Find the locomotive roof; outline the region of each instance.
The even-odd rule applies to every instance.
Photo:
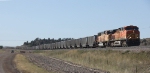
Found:
[[[108,31],[111,33],[114,33],[115,31],[120,29],[123,28],[129,27],[130,26],[135,27],[139,28],[136,26],[131,25],[127,26],[126,26],[118,28],[118,29],[106,30],[98,33],[98,35],[104,34],[107,30]]]
[[[134,27],[138,27],[136,26],[130,25],[128,26],[124,26],[124,28],[131,26]]]

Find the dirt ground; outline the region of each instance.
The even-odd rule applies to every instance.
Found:
[[[15,53],[11,53],[11,50],[5,50],[5,51],[0,53],[0,73],[20,73],[15,67],[15,63],[14,65],[13,60],[16,54]]]
[[[107,71],[103,71],[94,69],[92,69],[85,67],[79,66],[75,64],[70,63],[63,61],[48,57],[44,57],[36,54],[30,53],[31,52],[34,50],[25,50],[27,52],[24,55],[32,62],[43,68],[44,68],[49,71],[57,71],[55,72],[59,71],[59,73],[107,73]],[[11,53],[11,49],[5,49],[7,50],[2,50],[4,51],[0,52],[0,73],[22,73],[18,71],[15,66],[15,63],[13,63],[13,60],[17,53],[15,52],[16,53]],[[120,50],[124,51],[128,50],[133,51],[146,51],[150,50],[150,46],[137,46],[135,47],[128,47],[114,48],[111,50]],[[106,50],[107,48],[103,49],[100,50]],[[88,50],[92,50],[93,48],[92,49],[88,49]],[[97,49],[96,47],[95,50]]]

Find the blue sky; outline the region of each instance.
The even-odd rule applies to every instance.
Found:
[[[43,39],[44,38],[64,38],[68,37],[77,38],[94,35],[101,31],[118,28],[121,27],[128,25],[135,25],[139,27],[141,34],[141,38],[145,38],[150,37],[150,1],[148,0],[0,0],[0,45],[9,46],[15,46],[22,45],[24,41],[29,41],[33,40],[38,37]]]

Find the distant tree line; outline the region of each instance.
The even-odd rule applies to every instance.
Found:
[[[43,44],[48,44],[57,42],[69,40],[74,39],[72,38],[65,38],[61,39],[63,38],[55,39],[54,38],[50,39],[50,38],[47,39],[43,38],[45,39],[37,38],[34,40],[33,40],[30,42],[27,41],[23,43],[25,44],[22,45],[27,46],[31,46],[29,47],[34,46],[35,46]]]
[[[0,49],[4,48],[2,47],[4,46],[0,46]]]
[[[141,39],[141,45],[147,46],[145,45],[150,45],[150,38],[144,38],[146,39]]]

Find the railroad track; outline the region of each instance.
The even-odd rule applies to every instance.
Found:
[[[78,48],[64,49],[41,49],[44,50],[77,50],[75,49],[80,50],[114,50],[118,51],[116,50],[121,51],[133,51],[137,52],[142,51],[150,51],[150,46],[131,46],[129,47],[112,47],[100,48],[101,47],[93,48]],[[22,49],[25,50],[33,51],[33,49]],[[39,50],[38,48],[37,50]]]

